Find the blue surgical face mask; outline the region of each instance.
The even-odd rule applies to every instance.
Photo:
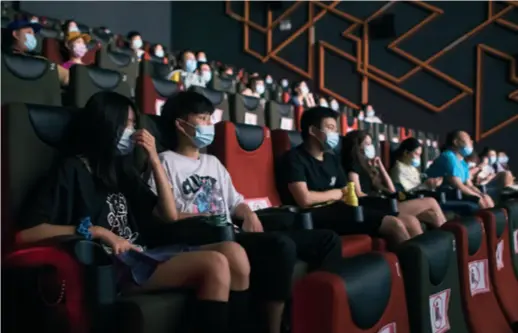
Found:
[[[185,63],[185,71],[191,73],[192,73],[196,70],[197,66],[197,61],[193,59],[187,59]]]
[[[27,33],[25,35],[25,40],[24,44],[27,49],[29,52],[34,50],[37,46],[37,41],[36,37],[33,34]]]
[[[321,101],[320,101],[319,105],[322,107],[326,107],[326,108],[330,106],[328,105],[327,101],[323,100]]]
[[[361,122],[362,121],[365,119],[364,115],[360,114],[359,116],[358,114],[358,118]]]
[[[460,154],[464,157],[470,156],[471,155],[473,151],[473,147],[469,146],[465,146],[460,149]]]
[[[489,159],[489,164],[495,164],[497,161],[497,157],[495,156],[490,156]]]
[[[76,26],[70,26],[68,30],[68,32],[80,32],[79,28]]]
[[[141,39],[136,39],[132,41],[132,48],[134,49],[138,49],[142,48],[143,44],[143,43]]]
[[[373,144],[371,144],[364,147],[364,154],[366,158],[370,160],[373,159],[376,155],[376,153],[375,148]]]
[[[259,93],[257,94],[261,95],[265,92],[265,88],[264,85],[256,85],[255,89],[256,93]]]
[[[421,166],[421,159],[417,157],[416,157],[412,159],[411,164],[413,167],[418,168]]]
[[[508,159],[509,160],[507,156],[501,156],[499,157],[498,158],[498,162],[502,164],[504,164],[508,163]]]
[[[366,111],[366,116],[369,117],[374,117],[375,113],[376,112],[372,109],[370,109]]]
[[[165,54],[163,49],[158,49],[156,50],[155,51],[155,56],[161,58],[163,58]]]
[[[331,109],[335,111],[338,111],[339,107],[338,101],[337,103],[335,100],[333,100],[330,105]]]
[[[214,139],[215,135],[215,129],[214,125],[194,125],[190,123],[183,121],[188,125],[195,128],[195,135],[191,138],[195,146],[200,149],[206,147],[212,143]]]
[[[266,77],[265,82],[268,84],[272,84],[273,83],[273,79],[270,77]]]
[[[281,85],[283,88],[287,88],[288,86],[288,80],[284,79],[282,80],[281,81]]]
[[[309,89],[305,86],[304,86],[299,89],[301,89],[301,93],[304,95],[308,94],[309,93]]]
[[[196,60],[201,63],[206,63],[207,61],[208,60],[204,57],[200,57]]]
[[[210,71],[202,71],[202,78],[206,83],[211,81],[212,77],[212,72]]]
[[[117,145],[117,148],[119,155],[127,155],[133,151],[134,147],[134,143],[132,139],[132,135],[136,132],[134,128],[126,128],[123,132],[119,141]]]
[[[339,142],[340,138],[338,133],[336,132],[326,132],[326,139],[325,143],[329,149],[335,149]]]

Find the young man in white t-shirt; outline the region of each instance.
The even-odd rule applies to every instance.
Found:
[[[341,258],[341,245],[339,237],[333,231],[323,230],[301,230],[286,232],[263,232],[263,227],[256,213],[249,208],[241,194],[237,192],[227,170],[215,156],[200,153],[200,149],[210,145],[214,138],[214,126],[211,121],[211,115],[214,110],[212,103],[204,96],[192,91],[185,91],[177,94],[166,101],[162,110],[163,129],[167,128],[167,150],[159,155],[173,189],[178,210],[186,217],[202,214],[226,214],[229,219],[233,217],[243,220],[242,229],[236,235],[236,241],[245,248],[251,264],[251,293],[265,302],[266,310],[265,331],[271,333],[280,333],[284,303],[290,296],[293,270],[297,257],[305,261],[314,268],[331,266]],[[151,189],[155,188],[154,180],[150,178],[149,183]]]

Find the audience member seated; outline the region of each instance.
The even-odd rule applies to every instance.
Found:
[[[183,52],[180,56],[180,68],[173,71],[169,74],[168,79],[178,83],[182,83],[185,89],[188,89],[191,85],[205,87],[205,82],[201,76],[197,74],[197,70],[198,66],[197,61],[193,52],[188,50]]]
[[[208,63],[207,57],[204,51],[198,51],[196,55],[197,62],[200,64],[201,63]]]
[[[198,75],[200,75],[203,80],[204,84],[203,86],[205,87],[211,82],[212,78],[212,70],[209,64],[205,62],[200,62],[202,63],[199,63],[198,71]]]
[[[402,142],[394,153],[391,160],[395,161],[390,171],[392,180],[396,187],[401,189],[406,192],[410,192],[422,190],[429,190],[433,191],[437,189],[442,185],[443,177],[438,177],[434,178],[428,177],[423,183],[422,178],[423,174],[420,173],[422,147],[418,139],[411,137]],[[462,215],[468,215],[479,207],[470,201],[448,201],[440,206],[444,209]]]
[[[10,53],[43,58],[42,56],[31,54],[36,48],[37,44],[37,40],[34,33],[38,33],[41,28],[41,25],[37,23],[32,23],[26,20],[15,20],[8,25],[6,29],[7,33],[6,38],[2,42],[3,49],[7,52],[12,52]],[[60,65],[57,65],[58,74],[61,85],[67,86],[69,81],[69,71]]]
[[[338,112],[340,107],[340,106],[336,99],[332,98],[329,101],[329,107],[333,110]]]
[[[251,78],[249,88],[244,89],[241,93],[242,95],[255,97],[258,98],[263,98],[265,93],[265,84],[263,79],[257,76]]]
[[[29,22],[34,23],[39,23],[39,18],[37,16],[33,15],[30,15],[32,16],[28,17]]]
[[[87,44],[91,41],[91,37],[87,34],[83,34],[77,31],[72,31],[67,34],[64,41],[64,45],[69,54],[69,60],[62,64],[62,67],[68,70],[71,67],[76,64],[83,65],[82,58],[88,51]]]
[[[243,196],[237,192],[227,170],[215,156],[202,154],[199,150],[211,144],[216,130],[211,122],[211,115],[214,111],[213,104],[204,96],[192,91],[186,91],[169,98],[163,107],[161,118],[164,127],[171,136],[168,142],[168,150],[161,153],[160,158],[174,193],[180,217],[194,216],[202,214],[209,215],[220,215],[230,223],[233,217],[243,220],[242,229],[237,229],[236,241],[244,247],[247,252],[251,265],[251,291],[254,296],[267,302],[268,316],[268,326],[260,332],[279,333],[284,305],[290,294],[292,274],[297,255],[314,269],[323,266],[331,265],[341,257],[341,243],[339,237],[331,231],[300,230],[280,233],[263,232],[263,227],[256,213],[250,209]],[[149,185],[153,190],[157,189],[156,174],[149,179]]]
[[[280,81],[280,85],[283,90],[286,91],[289,89],[289,81],[287,79],[283,79]]]
[[[192,246],[174,245],[157,248],[146,248],[137,230],[154,216],[166,222],[173,222],[179,219],[173,194],[156,150],[154,138],[148,131],[135,128],[139,117],[136,107],[129,99],[113,92],[100,92],[93,96],[79,114],[72,136],[75,152],[64,160],[39,193],[28,216],[20,220],[26,223],[16,239],[22,244],[32,243],[58,236],[76,235],[101,241],[104,249],[117,263],[118,282],[122,291],[152,291],[183,287],[196,288],[197,304],[196,332],[211,332],[228,333],[227,304],[230,290],[246,290],[249,283],[249,265],[246,254],[241,246],[233,242],[226,242],[196,247]],[[153,194],[139,176],[132,164],[134,146],[141,147],[147,154],[157,186],[157,195]]]
[[[319,106],[323,107],[327,107],[325,108],[329,107],[329,103],[328,102],[325,98],[326,97],[320,97],[319,100]]]
[[[479,185],[485,185],[488,191],[492,193],[499,193],[502,189],[511,187],[514,181],[513,176],[511,172],[506,170],[502,171],[497,171],[498,167],[498,161],[497,152],[493,150],[486,147],[479,156],[483,160],[484,166],[483,170],[481,172],[485,178]]]
[[[376,115],[374,108],[370,105],[363,105],[363,108],[365,116],[364,120],[365,122],[374,123],[382,123],[381,119],[377,116]]]
[[[464,159],[473,153],[473,143],[468,133],[459,130],[448,133],[445,144],[440,155],[435,159],[425,173],[431,178],[444,177],[443,186],[448,185],[460,190],[463,194],[476,197],[481,208],[490,208],[494,207],[494,203],[491,197],[481,192],[473,183],[471,179],[468,165]]]
[[[62,31],[66,34],[73,32],[79,33],[80,31],[77,24],[74,20],[67,20],[62,26]]]
[[[127,34],[128,47],[133,50],[139,60],[140,61],[145,52],[143,49],[144,45],[142,38],[139,32],[135,31],[132,31]]]
[[[356,113],[356,117],[357,117],[359,121],[365,121],[365,112],[362,110],[358,110],[360,111],[354,112]]]
[[[351,131],[343,138],[341,155],[343,164],[349,181],[354,182],[356,193],[358,197],[363,197],[368,195],[387,194],[395,193],[396,189],[380,158],[376,154],[375,148],[372,143],[372,139],[366,131]],[[404,201],[398,203],[399,217],[404,221],[406,226],[414,228],[413,233],[422,233],[415,226],[415,221],[418,219],[434,227],[439,227],[446,222],[446,218],[441,209],[437,201],[433,198],[423,198]],[[414,235],[409,230],[411,236],[416,236]]]
[[[346,203],[336,202],[343,200],[344,193],[347,189],[347,178],[341,166],[339,158],[332,151],[339,144],[339,136],[337,129],[336,112],[324,107],[316,107],[305,111],[302,116],[301,123],[301,132],[303,143],[287,152],[282,158],[279,164],[279,190],[282,202],[286,204],[295,205],[306,208],[333,202],[338,208]],[[403,217],[389,216],[382,212],[364,208],[364,222],[360,223],[345,220],[345,216],[338,213],[333,214],[326,210],[316,210],[313,215],[313,222],[315,227],[325,229],[331,229],[342,235],[351,234],[368,234],[374,236],[380,234],[389,238],[396,243],[400,243],[422,233],[419,221],[413,217]]]
[[[152,48],[152,54],[156,57],[161,59],[165,57],[165,52],[162,44],[154,44]]]
[[[509,159],[505,152],[499,152],[498,155],[498,160],[495,167],[496,168],[495,171],[498,172],[505,171],[509,171],[509,167],[508,165]]]
[[[313,95],[309,90],[309,89],[305,81],[302,81],[294,85],[292,100],[292,104],[296,106],[303,106],[307,108],[315,107],[316,105]]]
[[[270,87],[273,85],[274,81],[271,75],[267,74],[269,75],[266,75],[264,81],[267,86]]]

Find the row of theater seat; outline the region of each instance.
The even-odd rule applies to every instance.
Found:
[[[388,252],[377,239],[362,235],[343,237],[344,264],[340,270],[311,273],[297,281],[293,293],[292,333],[341,332],[387,333],[432,332],[514,333],[512,326],[518,321],[518,201],[508,201],[500,208],[480,212],[476,215],[445,223],[443,230],[432,230],[406,243],[395,253]],[[74,113],[71,109],[16,104],[7,106],[2,110],[2,130],[4,134],[2,164],[3,180],[8,182],[8,219],[2,218],[3,245],[13,238],[9,226],[24,208],[23,202],[38,179],[47,173],[54,159],[62,148],[65,130]],[[208,151],[218,157],[228,170],[236,187],[247,199],[268,198],[273,206],[282,205],[275,185],[275,157],[295,143],[297,133],[278,129],[271,131],[265,127],[221,121],[216,126],[216,138]],[[84,332],[89,326],[86,298],[78,274],[83,268],[65,250],[46,247],[36,247],[29,250],[9,251],[3,265],[8,268],[35,267],[49,265],[62,269],[61,277],[67,281],[64,311],[74,332]],[[167,296],[143,295],[137,300],[130,297],[117,298],[116,302],[139,312],[141,332],[169,331],[178,332],[169,326],[182,316],[185,298],[180,298],[174,293]],[[160,142],[160,118],[150,115],[146,122]],[[125,329],[129,322],[118,318]],[[19,142],[24,142],[24,149],[19,149]]]

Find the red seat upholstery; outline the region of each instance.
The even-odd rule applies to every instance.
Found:
[[[344,259],[340,271],[322,272],[312,273],[296,283],[294,287],[293,298],[293,333],[314,333],[318,332],[337,333],[409,333],[409,327],[403,279],[401,275],[399,264],[395,255],[390,253],[370,253]]]
[[[341,131],[340,134],[344,137],[348,132],[359,129],[358,128],[358,119],[351,114],[349,115],[342,113],[339,118]]]
[[[490,332],[507,333],[512,333],[512,330],[503,312],[495,295],[491,275],[489,272],[490,267],[488,261],[488,249],[484,225],[481,219],[477,217],[466,217],[461,219],[448,222],[441,227],[454,233],[456,241],[456,249],[459,265],[459,274],[463,306],[465,315],[470,332],[475,333],[486,333]]]
[[[236,189],[248,200],[255,199],[267,198],[273,207],[280,206],[281,202],[275,183],[275,177],[274,158],[270,130],[265,127],[254,126],[221,122],[216,125],[216,134],[214,143],[209,147],[208,152],[216,156],[225,165],[231,176]],[[342,237],[342,253],[344,257],[369,252],[372,248],[372,243],[370,237],[363,235]]]
[[[296,128],[299,132],[301,129],[301,124],[300,124],[303,112],[304,112],[304,106],[300,105],[295,107],[295,122]]]
[[[518,280],[515,276],[512,264],[511,249],[510,242],[508,217],[506,211],[500,208],[480,211],[477,215],[483,220],[487,238],[488,246],[489,270],[493,284],[494,292],[509,323],[513,323],[518,322]]]
[[[158,78],[153,78],[147,75],[140,75],[137,80],[136,93],[136,99],[138,107],[143,113],[153,115],[160,115],[162,107],[168,97],[181,90],[181,86],[177,83],[172,81]]]

